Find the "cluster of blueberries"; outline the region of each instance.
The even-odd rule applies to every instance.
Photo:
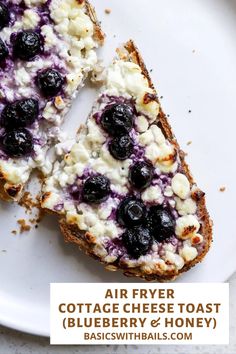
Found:
[[[141,200],[133,196],[128,196],[122,200],[118,207],[116,214],[117,222],[126,229],[122,236],[123,243],[131,256],[138,259],[141,255],[145,255],[150,249],[154,241],[162,242],[169,238],[174,234],[175,228],[175,219],[167,208],[159,205],[154,205],[148,208]],[[134,144],[129,134],[134,125],[134,111],[131,105],[123,104],[114,104],[107,107],[104,111],[101,117],[101,126],[112,138],[109,144],[109,150],[112,156],[118,160],[123,160],[130,157],[133,151]],[[106,176],[100,175],[88,177],[83,186],[82,195],[82,200],[87,203],[100,203],[106,200],[111,192],[109,179]],[[154,166],[148,161],[136,161],[130,168],[129,175],[129,181],[132,188],[140,192],[151,185],[154,174]]]
[[[25,98],[25,99],[11,103],[5,105],[1,115],[0,124],[1,127],[5,128],[5,133],[1,139],[1,149],[10,157],[21,157],[30,154],[33,150],[33,136],[25,127],[32,125],[38,116],[39,112],[39,104],[38,100],[30,98]],[[27,31],[21,31],[13,35],[12,36],[12,54],[13,58],[25,61],[30,60],[43,51],[43,41],[39,33],[35,31],[29,30]],[[51,98],[60,92],[64,82],[64,78],[58,70],[51,68],[38,72],[36,83],[41,93],[44,97]],[[10,20],[10,13],[8,8],[0,1],[0,30],[9,24]],[[0,37],[0,64],[6,60],[9,55],[9,49]]]

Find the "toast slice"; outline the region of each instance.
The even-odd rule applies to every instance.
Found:
[[[118,56],[106,70],[104,85],[86,124],[80,128],[75,145],[55,164],[52,176],[46,180],[43,189],[42,208],[59,215],[60,226],[66,242],[77,244],[83,251],[103,263],[106,269],[113,271],[121,269],[126,276],[140,277],[149,280],[166,281],[175,279],[178,275],[186,271],[202,260],[210,246],[212,238],[212,223],[206,208],[204,194],[196,185],[184,159],[184,154],[181,150],[163,111],[145,65],[133,41],[129,41],[121,48],[117,50]]]
[[[52,166],[46,155],[48,148],[60,138],[60,125],[71,104],[88,73],[96,67],[97,58],[95,49],[103,43],[104,36],[96,17],[95,11],[87,0],[30,0],[18,1],[7,0],[8,7],[1,1],[0,22],[0,164],[0,198],[7,200],[18,200],[24,187],[32,171],[36,168],[40,170],[45,174],[51,172]]]

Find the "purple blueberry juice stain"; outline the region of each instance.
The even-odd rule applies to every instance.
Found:
[[[139,161],[139,160],[143,160],[144,158],[145,151],[144,148],[136,143],[135,142],[134,149],[133,153],[130,158],[132,159],[133,163]]]
[[[83,180],[85,180],[90,177],[94,175],[96,175],[96,173],[92,171],[91,170],[90,168],[86,167],[84,170],[82,175],[80,179]]]
[[[42,5],[42,6],[37,9],[37,12],[40,18],[39,27],[42,27],[43,25],[47,25],[52,23],[53,22],[50,17],[50,13],[49,9],[50,3],[52,1],[47,1],[47,3]]]
[[[113,208],[110,215],[109,214],[108,220],[110,220],[115,221],[116,219],[116,215],[117,209],[115,208]]]
[[[81,186],[78,185],[78,184],[74,184],[68,187],[68,191],[69,195],[74,201],[79,203],[81,200]]]
[[[112,240],[108,240],[104,242],[104,245],[109,255],[114,256],[116,256],[118,259],[128,253],[123,243],[121,238],[116,238]]]
[[[97,101],[98,101],[99,104],[103,104],[104,103],[108,105],[117,104],[129,104],[134,106],[134,100],[130,98],[131,99],[126,98],[122,96],[106,95],[108,94],[101,94]]]
[[[7,6],[9,10],[10,16],[10,18],[9,27],[13,26],[15,22],[18,18],[18,17],[22,16],[24,11],[26,8],[25,4],[22,0],[20,3],[21,4],[14,4],[14,2],[7,2]]]
[[[6,155],[0,150],[0,159],[4,161],[6,161],[8,159]],[[0,148],[1,150],[1,145]],[[1,144],[1,140],[0,142]]]
[[[202,253],[206,245],[205,239],[201,244],[195,246],[197,249],[198,253]]]
[[[111,189],[111,197],[114,199],[120,200],[119,201],[123,199],[125,195],[124,194],[120,194],[115,191]]]
[[[170,239],[169,237],[169,243],[170,243],[175,247],[177,248],[179,243],[179,241],[176,236],[173,235]]]
[[[60,204],[56,204],[53,209],[57,212],[63,211],[62,210],[64,206],[64,204],[62,203],[58,203]]]

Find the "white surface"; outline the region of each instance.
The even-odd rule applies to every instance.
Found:
[[[130,0],[125,2],[125,7],[115,0],[110,0],[105,4],[98,0],[93,0],[105,31],[108,35],[107,42],[102,54],[107,63],[111,60],[116,46],[130,37],[136,40],[149,69],[154,69],[151,75],[161,95],[165,96],[162,102],[164,110],[170,114],[170,122],[183,149],[189,152],[189,161],[194,175],[200,187],[207,192],[208,207],[214,222],[214,244],[206,260],[178,280],[184,282],[225,281],[236,268],[235,248],[236,244],[235,232],[236,224],[234,198],[236,194],[234,149],[236,105],[235,95],[236,69],[236,48],[235,44],[236,30],[236,0],[148,0],[148,19],[143,19],[147,3],[140,0]],[[52,217],[46,217],[37,230],[17,236],[11,235],[11,230],[15,229],[16,222],[24,213],[20,208],[0,203],[0,223],[1,227],[0,252],[0,323],[32,333],[45,335],[49,333],[49,282],[109,281],[131,282],[119,273],[105,272],[102,266],[78,252],[73,246],[64,244],[56,222]],[[72,128],[78,127],[79,123],[85,120],[95,96],[94,90],[84,89],[73,107],[68,118]],[[112,9],[111,15],[104,15],[105,6]],[[219,189],[223,185],[227,186],[226,192],[220,194]],[[193,141],[192,145],[186,146],[189,139]]]

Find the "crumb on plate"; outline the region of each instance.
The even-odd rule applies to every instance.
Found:
[[[20,233],[27,232],[31,230],[31,226],[26,223],[25,219],[21,219],[17,220],[17,221],[20,226]]]
[[[33,200],[31,193],[27,191],[27,192],[24,193],[19,202],[19,205],[23,207],[25,207],[26,210],[31,211],[33,207],[38,207],[39,205],[38,200]]]

